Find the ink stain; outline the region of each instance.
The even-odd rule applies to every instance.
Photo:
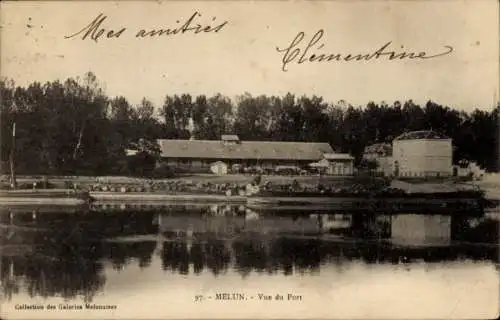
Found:
[[[27,22],[26,27],[31,29],[32,27],[33,29],[33,25],[31,23],[32,19],[30,16],[28,19],[28,24]]]

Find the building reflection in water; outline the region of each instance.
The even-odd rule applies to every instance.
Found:
[[[242,276],[255,272],[280,275],[320,272],[322,265],[334,265],[341,269],[344,262],[355,260],[366,263],[410,263],[415,261],[438,262],[466,259],[498,261],[498,221],[478,218],[440,216],[390,215],[351,215],[344,213],[321,214],[312,212],[296,213],[266,211],[262,212],[253,211],[241,206],[173,207],[132,209],[122,207],[118,210],[75,212],[69,214],[62,212],[47,212],[33,216],[33,210],[18,211],[13,215],[8,211],[0,213],[2,250],[0,269],[2,291],[6,300],[24,290],[32,297],[37,296],[45,297],[60,296],[70,300],[78,296],[90,302],[93,296],[102,290],[105,283],[105,269],[120,270],[132,265],[148,269],[157,258],[164,271],[182,275],[196,275],[206,271],[222,278],[226,272],[237,272]]]

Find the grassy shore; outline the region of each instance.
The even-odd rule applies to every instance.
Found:
[[[203,174],[190,174],[167,179],[152,179],[122,176],[46,176],[50,188],[71,188],[75,185],[80,189],[94,191],[115,191],[119,193],[123,186],[130,192],[185,192],[191,194],[224,194],[227,188],[216,188],[221,185],[243,187],[255,181],[256,175],[232,174],[225,175]],[[385,178],[366,176],[322,176],[316,175],[298,176],[261,175],[261,184],[269,183],[275,186],[292,185],[295,181],[302,187],[316,189],[319,184],[328,187],[338,189],[354,187],[375,186],[380,187],[387,186],[413,192],[425,192],[429,193],[446,191],[450,192],[467,187],[472,187],[471,183],[466,183],[449,178],[445,180],[410,180],[404,181]],[[473,183],[487,191],[487,198],[500,199],[500,177],[485,177],[484,181]],[[18,186],[22,189],[31,189],[34,182],[43,182],[43,176],[17,176]],[[4,185],[8,180],[8,176],[2,176]],[[167,187],[175,185],[186,187]],[[211,187],[207,187],[210,183]]]
[[[476,181],[473,182],[473,184],[484,190],[486,193],[486,197],[491,199],[500,200],[500,173],[489,173],[484,176],[482,180]]]
[[[74,183],[82,187],[95,184],[118,185],[140,185],[153,182],[156,183],[173,183],[175,182],[189,184],[209,183],[214,184],[230,184],[245,185],[252,182],[256,177],[252,175],[234,174],[223,175],[205,174],[194,174],[192,175],[185,175],[168,179],[153,179],[119,176],[47,176],[48,182],[53,186],[58,188],[62,187],[69,182]],[[282,185],[291,184],[295,180],[302,185],[316,185],[319,183],[331,186],[348,186],[352,184],[364,184],[374,180],[376,178],[368,177],[334,176],[325,176],[319,177],[318,175],[308,176],[292,176],[262,175],[262,183],[269,182],[272,184]],[[17,181],[19,185],[32,185],[34,182],[43,180],[43,176],[18,176]],[[3,182],[8,181],[8,177],[3,177]]]

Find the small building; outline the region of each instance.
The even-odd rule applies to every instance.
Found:
[[[328,161],[328,166],[326,172],[329,175],[354,175],[354,158],[350,154],[342,153],[326,153],[323,155],[323,159]]]
[[[393,168],[395,176],[404,177],[410,177],[451,176],[453,172],[452,153],[452,140],[444,135],[431,130],[425,130],[423,131],[416,131],[405,133],[401,135],[393,140]]]
[[[462,160],[458,162],[458,164],[453,166],[453,174],[454,176],[463,177],[470,177],[474,179],[481,179],[486,173],[487,172],[476,163],[476,162],[464,160]]]
[[[211,172],[218,175],[224,175],[228,173],[228,165],[225,163],[221,161],[217,161],[217,162],[212,163],[210,167]]]
[[[391,144],[387,143],[377,143],[372,145],[365,147],[363,154],[363,159],[370,161],[375,161],[377,166],[374,170],[375,172],[383,174],[385,176],[391,176],[393,173],[393,165],[392,148]]]
[[[321,220],[320,225],[322,232],[328,232],[332,233],[338,231],[343,231],[348,229],[352,227],[352,214],[322,214],[317,217]]]
[[[221,139],[225,145],[235,145],[240,143],[240,140],[238,136],[236,135],[223,135],[222,134]]]
[[[297,142],[273,141],[242,141],[235,135],[223,135],[221,140],[189,140],[159,139],[160,153],[161,161],[167,165],[186,168],[194,171],[199,170],[210,170],[213,163],[220,161],[224,163],[231,169],[234,165],[243,166],[258,166],[262,168],[274,169],[278,166],[292,166],[305,167],[312,162],[319,161],[325,153],[333,153],[331,146],[327,143]]]

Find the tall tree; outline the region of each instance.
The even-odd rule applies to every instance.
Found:
[[[245,94],[237,98],[237,112],[234,125],[235,132],[239,135],[240,139],[246,140],[250,139],[255,140],[267,140],[269,133],[268,133],[270,118],[272,114],[272,110],[271,99],[263,95],[257,97],[253,97],[248,93]]]
[[[194,98],[187,94],[167,96],[159,111],[163,124],[156,113],[155,107],[146,97],[136,106],[132,106],[125,97],[107,97],[94,73],[89,72],[81,78],[68,78],[63,82],[55,81],[43,83],[35,82],[23,87],[5,79],[0,80],[0,121],[2,121],[0,147],[1,168],[3,173],[7,173],[10,150],[14,150],[16,155],[16,171],[23,173],[70,173],[101,174],[124,173],[125,150],[141,141],[152,143],[159,138],[187,139],[191,138],[212,140],[219,139],[223,134],[236,133],[244,140],[261,140],[327,142],[337,151],[350,152],[359,160],[366,146],[378,142],[390,142],[397,136],[406,131],[433,129],[453,138],[455,162],[461,159],[473,160],[489,170],[498,168],[498,114],[500,107],[490,111],[475,110],[471,112],[459,111],[429,100],[423,108],[411,101],[397,101],[391,104],[370,102],[364,107],[356,107],[343,100],[329,104],[315,96],[296,97],[290,93],[280,97],[272,96],[243,94],[233,101],[220,93],[210,97],[201,95]],[[12,125],[16,122],[16,149],[12,148],[12,139],[4,139],[12,136]]]

